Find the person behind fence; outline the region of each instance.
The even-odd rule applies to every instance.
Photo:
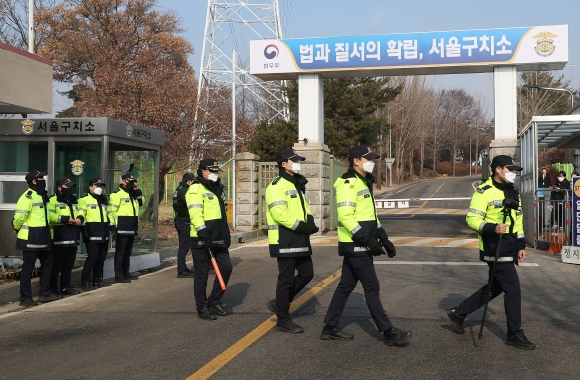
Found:
[[[491,165],[493,173],[492,177],[478,187],[472,197],[466,218],[469,227],[479,233],[479,240],[480,260],[488,264],[488,279],[492,274],[493,262],[497,260],[494,276],[490,301],[504,292],[504,305],[507,322],[507,335],[506,344],[521,349],[531,350],[535,348],[534,344],[527,339],[521,326],[521,292],[519,279],[515,266],[525,259],[526,253],[525,249],[526,245],[523,227],[523,215],[521,211],[521,200],[518,192],[514,185],[517,171],[522,171],[521,167],[514,165],[512,157],[504,155],[499,155],[493,158]],[[489,282],[457,306],[446,310],[448,316],[454,325],[457,333],[461,334],[465,333],[463,325],[466,316],[474,312],[486,304],[489,286]],[[505,207],[508,203],[514,205],[515,209]],[[495,252],[499,245],[501,251]],[[504,218],[504,208],[506,213]]]
[[[79,206],[84,213],[85,220],[81,228],[83,239],[87,253],[87,257],[83,266],[81,277],[81,286],[83,290],[88,290],[105,286],[103,279],[104,264],[107,257],[109,240],[109,232],[115,230],[109,219],[108,212],[108,201],[104,191],[105,184],[100,178],[94,178],[89,181],[89,193],[85,196],[79,199]]]
[[[567,199],[570,194],[568,191],[570,190],[570,182],[566,178],[566,174],[563,170],[558,173],[557,181],[554,185],[551,194],[551,202],[550,207],[552,210],[552,219],[553,228],[558,228],[563,229],[565,221],[565,210],[563,201]]]
[[[186,263],[186,257],[191,248],[191,241],[190,232],[191,224],[185,196],[189,188],[195,181],[195,175],[192,173],[185,173],[182,178],[181,182],[173,194],[174,224],[178,235],[179,245],[177,255],[177,278],[193,278],[193,272],[188,269]]]
[[[306,178],[299,174],[301,170],[300,162],[306,159],[298,155],[291,147],[280,151],[277,156],[279,175],[268,186],[266,190],[266,212],[268,227],[268,236],[270,256],[277,258],[278,272],[278,277],[276,289],[276,298],[267,303],[267,308],[278,316],[276,330],[295,334],[303,332],[303,328],[292,321],[289,310],[290,304],[294,298],[313,278],[312,250],[309,236],[315,233],[320,229],[315,225],[305,194]]]
[[[551,180],[550,176],[547,172],[547,168],[542,168],[542,172],[539,176],[538,181],[538,187],[539,189],[548,188],[551,186]]]
[[[406,341],[413,335],[412,331],[403,331],[394,327],[384,310],[380,298],[380,286],[374,266],[373,257],[388,254],[389,259],[396,255],[396,250],[378,218],[372,191],[374,179],[372,175],[375,159],[381,157],[364,144],[349,149],[349,170],[336,180],[335,184],[338,218],[338,254],[343,257],[342,274],[324,319],[325,324],[320,335],[321,340],[353,340],[353,335],[342,331],[338,326],[348,299],[360,280],[364,290],[366,303],[379,332],[383,334],[384,344],[389,345],[396,345]]]
[[[20,274],[20,306],[30,307],[39,304],[32,299],[32,286],[31,279],[37,258],[40,262],[39,301],[48,302],[60,299],[62,296],[51,291],[50,283],[53,261],[51,249],[51,235],[48,217],[48,207],[49,199],[44,177],[48,173],[34,170],[25,175],[25,179],[29,187],[18,199],[13,220],[13,230],[17,236],[16,249],[23,252],[23,262]]]
[[[49,221],[52,231],[52,245],[53,265],[50,283],[51,289],[55,294],[70,295],[78,294],[79,291],[71,287],[71,277],[76,258],[78,247],[80,243],[80,227],[84,220],[83,211],[79,207],[76,196],[73,193],[76,184],[71,182],[69,178],[59,178],[56,184],[57,187],[55,193],[49,200],[48,209]],[[59,274],[60,276],[60,292],[58,285]]]
[[[109,206],[109,218],[112,225],[112,231],[116,241],[114,265],[115,277],[115,282],[120,283],[129,283],[133,277],[130,274],[130,258],[132,251],[134,240],[138,233],[138,229],[139,207],[143,205],[142,192],[137,185],[134,176],[130,173],[126,173],[121,177],[122,181],[118,189],[110,195]]]
[[[223,316],[228,316],[231,312],[224,307],[221,302],[224,293],[216,276],[210,296],[207,296],[207,285],[210,266],[210,249],[214,256],[226,287],[232,272],[232,266],[228,249],[231,242],[231,238],[226,214],[224,188],[218,174],[221,170],[216,159],[206,158],[201,160],[198,168],[196,182],[190,186],[186,194],[186,200],[191,223],[190,234],[192,242],[192,254],[194,262],[194,296],[199,318],[206,320],[216,320],[216,315]]]

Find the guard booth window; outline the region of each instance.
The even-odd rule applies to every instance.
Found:
[[[78,198],[82,197],[88,193],[88,183],[90,179],[101,177],[101,142],[55,142],[55,170],[54,181],[63,177],[69,178],[74,183],[78,185],[75,188],[75,193]]]

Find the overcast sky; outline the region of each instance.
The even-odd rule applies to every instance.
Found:
[[[454,0],[426,0],[404,1],[380,0],[279,0],[284,38],[321,37],[355,35],[401,33],[477,29],[499,28],[569,24],[569,64],[580,64],[580,0],[545,1],[535,0],[488,0],[484,1]],[[189,59],[198,76],[208,0],[158,0],[165,10],[172,10],[182,18],[182,24],[186,31],[183,36],[192,43],[195,52]],[[493,74],[464,74],[462,75],[441,75],[432,77],[437,88],[464,88],[472,94],[480,93],[487,103],[491,116],[493,111]],[[566,67],[562,72],[572,83],[573,88],[580,88],[580,69],[576,67]],[[69,106],[64,99],[55,99],[55,112]],[[253,0],[254,4],[265,0]]]

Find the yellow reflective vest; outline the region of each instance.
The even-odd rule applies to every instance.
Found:
[[[120,187],[110,195],[109,205],[108,209],[109,219],[112,225],[116,226],[116,233],[120,236],[136,236],[138,233],[138,227],[139,205],[138,199],[127,192],[123,187]]]
[[[338,237],[339,255],[344,256],[366,256],[370,255],[369,249],[365,243],[369,238],[387,238],[389,237],[379,221],[373,195],[371,190],[374,179],[373,175],[367,174],[365,178],[361,176],[350,167],[347,172],[337,179],[334,185],[336,193],[336,197],[338,217]]]
[[[511,219],[508,215],[504,223],[508,225],[508,232],[502,237],[501,251],[499,255],[498,263],[517,263],[518,251],[526,247],[523,225],[523,216],[521,208],[521,199],[515,189],[508,189],[504,191],[496,186],[490,177],[486,182],[480,185],[473,194],[466,218],[467,223],[472,230],[478,232],[479,236],[480,261],[492,262],[495,261],[496,250],[500,235],[495,232],[496,225],[503,223],[504,216],[502,212],[504,208],[503,203],[506,193],[519,203],[519,210],[510,210]]]
[[[84,223],[81,228],[85,240],[91,243],[106,243],[109,239],[109,229],[110,221],[108,215],[108,204],[105,196],[100,196],[90,193],[89,194],[79,199],[79,206],[84,214]]]
[[[303,187],[308,181],[302,176],[297,174],[293,177],[285,172],[281,172],[281,175],[272,181],[267,187],[265,196],[266,200],[266,213],[268,228],[268,238],[270,254],[271,257],[291,257],[308,256],[312,254],[309,236],[297,230],[301,222],[306,223],[309,217],[313,219],[310,208],[304,194],[298,189]]]
[[[49,250],[51,235],[49,227],[47,205],[42,196],[38,194],[35,190],[29,189],[24,192],[19,199],[16,205],[13,221],[13,229],[18,232],[17,236],[16,249],[20,250],[31,251]]]
[[[76,197],[74,197],[68,202],[62,198],[55,194],[49,199],[48,210],[49,223],[52,231],[52,243],[54,247],[70,247],[77,246],[80,242],[80,227],[69,223],[72,220],[80,219],[81,221],[85,220],[82,211],[77,203]]]
[[[203,240],[211,239],[214,246],[218,247],[229,248],[231,241],[231,237],[229,229],[225,207],[225,200],[222,198],[223,194],[223,185],[219,181],[211,185],[209,180],[198,177],[196,182],[189,187],[185,197],[190,219],[190,235],[193,240],[192,247],[203,247]],[[208,189],[213,186],[213,190]]]

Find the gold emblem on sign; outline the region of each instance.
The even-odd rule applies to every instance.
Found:
[[[83,166],[84,164],[85,163],[80,160],[75,160],[71,162],[72,168],[72,173],[77,176],[81,175],[83,173],[84,169]]]
[[[128,125],[126,127],[126,134],[128,137],[132,137],[131,136],[133,132],[133,130],[132,126]]]
[[[29,119],[28,119],[21,121],[22,126],[22,130],[25,135],[29,135],[33,133],[34,129],[34,124],[35,122]]]
[[[553,54],[555,47],[553,39],[559,36],[550,32],[544,31],[539,33],[531,37],[537,40],[535,50],[538,55],[543,57],[547,57]]]

